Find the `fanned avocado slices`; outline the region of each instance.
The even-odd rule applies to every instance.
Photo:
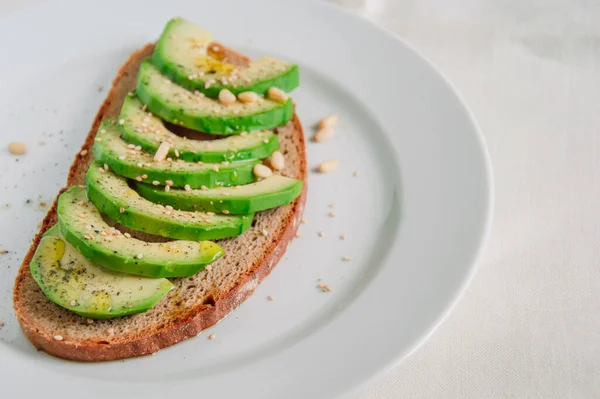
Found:
[[[280,176],[272,176],[254,183],[242,186],[226,188],[218,188],[206,190],[171,190],[167,192],[145,184],[135,184],[136,191],[143,197],[153,202],[172,206],[178,209],[187,210],[201,210],[219,212],[226,212],[232,214],[243,214],[256,212],[276,207],[290,203],[301,194],[303,185],[301,180]]]
[[[146,111],[143,104],[136,97],[129,95],[125,99],[119,118],[124,123],[119,126],[124,139],[132,144],[141,146],[143,150],[154,154],[158,149],[161,143],[166,142],[170,144],[169,155],[172,159],[178,159],[190,162],[196,162],[219,163],[223,161],[231,162],[266,158],[279,148],[278,136],[270,131],[264,131],[244,132],[239,135],[234,135],[212,140],[191,140],[176,134],[167,129],[161,119]]]
[[[227,186],[251,183],[254,179],[253,166],[261,161],[252,160],[232,162],[226,161],[214,164],[185,162],[177,159],[155,161],[153,154],[143,152],[140,148],[128,143],[121,138],[119,129],[113,124],[105,121],[100,128],[93,146],[93,153],[95,157],[102,165],[106,164],[109,169],[122,176],[158,185],[167,185],[184,188],[187,184],[192,188]]]
[[[89,198],[98,209],[115,221],[131,229],[169,238],[198,241],[203,240],[212,240],[237,236],[241,234],[249,228],[252,222],[253,215],[216,215],[212,213],[181,211],[153,203],[145,199],[128,186],[126,179],[109,171],[105,171],[98,162],[93,162],[88,170],[86,178]]]
[[[87,259],[99,265],[112,270],[124,273],[153,277],[185,277],[193,275],[201,270],[208,264],[221,257],[224,253],[223,249],[216,243],[209,241],[194,242],[190,241],[148,242],[142,241],[125,234],[107,224],[98,210],[87,198],[86,188],[79,186],[73,186],[59,197],[57,210],[61,235]]]
[[[155,49],[152,60],[162,74],[168,77],[174,82],[187,89],[193,91],[197,90],[212,98],[217,98],[221,89],[227,89],[236,94],[248,91],[252,91],[263,95],[272,87],[276,87],[286,92],[290,92],[299,85],[299,73],[298,66],[270,57],[265,57],[253,62],[249,66],[243,67],[232,65],[207,55],[207,46],[211,45],[212,37],[207,31],[182,18],[177,17],[167,23]],[[218,51],[218,47],[214,46],[214,50]]]
[[[208,98],[202,93],[189,91],[173,82],[161,74],[158,68],[147,59],[140,65],[136,93],[139,99],[147,106],[149,111],[167,121],[174,124],[207,133],[226,135],[252,131],[272,129],[285,124],[292,118],[294,112],[293,99],[289,98],[283,102],[260,98],[258,102],[246,103],[238,101],[232,104],[225,105],[214,99]]]
[[[86,318],[99,319],[104,319],[144,312],[153,306],[169,292],[173,286],[167,279],[161,278],[157,279],[131,275],[115,272],[101,267],[88,260],[61,237],[56,225],[44,235],[37,248],[30,265],[31,274],[49,300],[60,306]]]

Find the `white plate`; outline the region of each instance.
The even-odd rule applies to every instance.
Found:
[[[89,398],[114,397],[141,398],[184,397],[327,398],[352,393],[394,365],[418,346],[451,307],[471,275],[475,261],[490,226],[492,193],[490,166],[483,141],[472,116],[447,81],[407,45],[364,20],[322,3],[267,0],[253,1],[120,1],[84,2],[69,0],[49,2],[0,18],[0,46],[3,56],[0,66],[0,191],[0,246],[12,252],[0,257],[0,319],[7,324],[0,330],[0,390],[6,397]],[[115,73],[131,51],[156,38],[167,18],[182,15],[208,28],[220,40],[253,56],[270,53],[300,63],[302,86],[293,94],[308,136],[314,123],[327,114],[338,113],[341,121],[336,138],[328,144],[308,143],[309,166],[313,167],[325,159],[340,159],[340,169],[330,175],[310,174],[306,224],[299,229],[305,237],[295,240],[282,262],[242,307],[209,331],[216,334],[216,340],[206,340],[207,333],[146,358],[99,364],[75,364],[37,353],[20,332],[10,304],[13,278],[44,211],[36,204],[41,200],[50,202],[64,182],[70,164]],[[24,141],[30,146],[26,156],[15,158],[5,150],[10,141]],[[316,279],[333,287],[330,293],[319,292]]]

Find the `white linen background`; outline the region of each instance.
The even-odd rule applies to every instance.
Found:
[[[600,183],[600,0],[333,0],[362,14],[402,37],[439,67],[460,91],[473,111],[484,133],[493,162],[496,188],[496,205],[493,231],[478,271],[459,304],[433,336],[402,365],[361,395],[359,399],[435,398],[600,398]],[[41,0],[0,0],[1,14]]]

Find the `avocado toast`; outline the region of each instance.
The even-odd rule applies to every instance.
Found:
[[[57,200],[45,218],[42,227],[24,260],[16,280],[14,291],[14,307],[23,332],[36,347],[58,357],[80,361],[94,361],[113,360],[146,355],[196,335],[202,330],[214,324],[243,302],[269,273],[283,255],[294,236],[301,217],[306,196],[306,167],[305,142],[300,122],[295,113],[289,121],[270,132],[276,134],[280,150],[286,157],[285,167],[278,173],[304,182],[298,196],[288,204],[255,213],[251,227],[240,235],[215,241],[224,254],[199,272],[187,277],[157,280],[153,286],[156,293],[119,305],[117,315],[102,297],[92,302],[92,315],[85,309],[79,309],[79,316],[72,308],[79,303],[49,295],[32,273],[36,264],[34,257],[39,247],[51,252],[61,247],[54,235],[46,236],[44,245],[40,246],[43,234],[58,224]],[[84,144],[71,167],[66,187],[86,186],[86,173],[94,160],[92,149],[102,121],[121,121],[120,115],[124,101],[138,85],[138,71],[142,62],[152,57],[155,45],[149,44],[132,54],[119,71],[113,82],[113,86],[97,115]],[[129,229],[112,221],[113,225],[124,235],[129,234],[135,239],[151,243],[164,243],[170,239],[143,232],[136,224]],[[249,62],[247,58],[217,43],[210,42],[209,54],[217,47],[221,59],[236,65],[243,65]],[[67,254],[73,258],[80,253],[70,250],[66,242]],[[232,133],[229,122],[220,126],[228,133]],[[194,159],[196,146],[192,146],[188,159]],[[258,129],[269,130],[268,126],[254,126]],[[140,313],[120,317],[114,317],[136,312]],[[234,136],[218,136],[222,140]],[[146,278],[127,274],[130,278]],[[75,285],[71,292],[76,292],[79,286]],[[164,181],[159,187],[169,187]],[[267,155],[261,150],[261,157]],[[250,160],[243,157],[237,160]],[[125,217],[121,222],[128,223]]]

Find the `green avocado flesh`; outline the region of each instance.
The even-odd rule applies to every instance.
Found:
[[[216,163],[224,161],[239,161],[266,158],[279,148],[278,136],[270,131],[257,131],[235,135],[213,140],[191,140],[177,135],[166,128],[161,119],[154,116],[150,113],[145,112],[143,104],[136,97],[126,96],[119,119],[125,122],[120,126],[121,134],[125,140],[139,146],[144,150],[154,154],[162,142],[168,142],[171,146],[169,153],[170,157],[190,162],[211,162]]]
[[[247,91],[251,91],[264,95],[270,87],[276,87],[286,92],[290,92],[299,85],[299,71],[298,66],[270,57],[265,57],[253,62],[248,67],[240,67],[225,63],[207,55],[207,47],[211,41],[211,36],[203,29],[181,18],[174,18],[168,22],[156,46],[152,60],[162,74],[166,76],[179,85],[191,91],[197,90],[212,98],[217,98],[220,90],[227,89],[236,94]]]
[[[195,242],[191,241],[147,242],[125,236],[118,230],[110,226],[102,219],[102,215],[88,199],[85,188],[80,186],[73,186],[59,197],[57,210],[61,235],[86,258],[99,265],[115,271],[131,274],[153,277],[185,277],[193,275],[223,255],[224,251],[218,244],[208,241]]]
[[[30,265],[32,276],[48,299],[60,306],[86,318],[99,319],[104,319],[144,312],[153,306],[171,290],[173,286],[167,279],[162,278],[158,279],[129,275],[108,270],[93,263],[80,254],[75,248],[58,236],[56,229],[50,229],[42,239],[39,244]]]
[[[219,134],[238,134],[245,131],[264,130],[272,129],[285,124],[292,118],[294,111],[293,103],[291,98],[282,103],[267,99],[261,99],[254,103],[246,103],[238,102],[228,105],[223,105],[217,100],[205,97],[199,93],[189,91],[182,87],[175,84],[170,80],[162,75],[155,65],[147,60],[140,65],[136,94],[141,101],[147,105],[149,111],[169,122],[206,133]]]
[[[128,186],[126,179],[109,171],[104,171],[98,162],[93,162],[88,170],[86,179],[87,183],[88,197],[98,209],[102,213],[119,223],[132,229],[168,238],[197,241],[204,240],[212,240],[237,236],[241,234],[249,228],[252,222],[253,215],[219,215],[196,212],[180,211],[150,202],[142,197],[135,191]]]
[[[227,186],[250,183],[254,180],[253,169],[254,165],[261,162],[257,160],[252,160],[233,162],[224,161],[216,164],[195,163],[178,160],[170,160],[154,161],[154,155],[140,151],[136,151],[133,144],[129,144],[121,138],[119,128],[108,122],[104,122],[100,128],[93,146],[93,153],[96,160],[100,162],[102,167],[105,163],[109,169],[122,176],[158,185],[164,185],[168,182],[174,187],[184,187],[188,185],[192,188]]]
[[[273,176],[263,180],[236,188],[218,188],[206,190],[194,190],[190,191],[178,190],[171,190],[167,192],[145,184],[135,184],[135,188],[141,196],[153,202],[172,206],[178,209],[187,210],[199,210],[219,212],[227,211],[232,214],[244,214],[257,212],[290,203],[302,193],[303,181],[281,176]]]

